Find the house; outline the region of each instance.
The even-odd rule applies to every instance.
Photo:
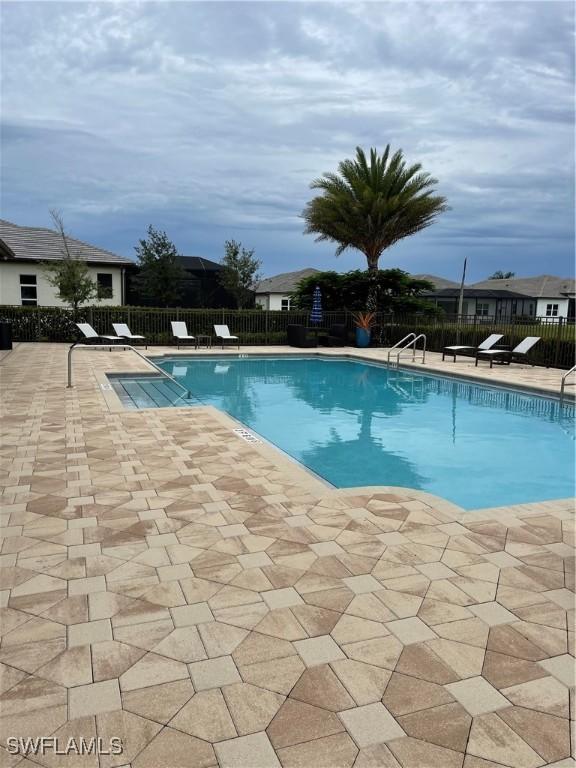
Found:
[[[182,295],[177,304],[183,308],[236,308],[235,299],[221,286],[220,275],[224,266],[214,261],[200,256],[179,256],[178,258],[186,273]],[[154,302],[143,296],[139,291],[136,279],[139,269],[137,263],[132,263],[127,272],[126,304],[141,306],[153,306]]]
[[[51,229],[21,226],[0,219],[0,305],[51,306],[64,306],[65,302],[58,297],[57,290],[48,282],[43,263],[63,259],[63,244],[60,234]],[[67,243],[71,253],[87,263],[89,271],[98,289],[98,297],[92,303],[102,305],[120,305],[124,303],[125,269],[133,264],[131,260],[67,236]]]
[[[509,290],[530,298],[528,308],[533,311],[525,312],[515,311],[514,307],[511,308],[511,314],[530,314],[551,319],[556,318],[564,318],[574,320],[575,314],[576,282],[574,278],[562,278],[550,275],[541,275],[536,277],[520,278],[510,278],[487,280],[471,284],[470,289],[481,290],[489,287],[501,290]]]
[[[466,316],[474,316],[488,320],[518,317],[534,317],[545,318],[549,322],[557,322],[560,318],[573,321],[575,316],[575,278],[562,278],[546,275],[536,277],[522,278],[490,279],[465,285],[464,290],[462,314]],[[435,290],[424,295],[434,302],[448,314],[453,315],[458,314],[460,287],[458,283],[431,275],[414,275],[414,277],[427,279],[435,285]]]
[[[262,280],[256,288],[256,305],[261,307],[266,310],[281,310],[288,311],[291,307],[291,295],[296,289],[299,282],[303,279],[319,273],[319,270],[312,268],[306,268],[301,270],[292,272],[284,273]]]

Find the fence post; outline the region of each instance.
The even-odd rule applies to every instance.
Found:
[[[558,321],[558,330],[556,336],[556,340],[554,354],[554,360],[553,367],[557,368],[558,366],[562,335],[562,328],[563,318],[559,316]]]
[[[93,314],[93,308],[94,307],[90,306],[88,311],[89,317],[89,322],[92,327],[94,323]]]
[[[40,341],[41,332],[41,328],[40,317],[41,317],[40,310],[41,309],[37,308],[36,313],[36,341]]]
[[[265,310],[265,345],[267,346],[269,343],[269,310]]]

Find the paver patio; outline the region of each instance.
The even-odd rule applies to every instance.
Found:
[[[463,514],[452,504],[422,492],[392,488],[331,489],[267,446],[249,444],[233,433],[234,422],[210,408],[122,411],[102,388],[104,371],[145,370],[144,363],[124,352],[81,351],[76,356],[74,390],[65,390],[65,345],[20,345],[2,360],[0,691],[1,766],[191,767],[376,768],[530,768],[572,765],[570,715],[574,709],[574,500],[547,502]],[[7,751],[9,737],[54,736],[63,747],[70,738],[122,738],[123,754],[94,756],[12,755]],[[552,371],[533,372],[541,387],[552,386]]]

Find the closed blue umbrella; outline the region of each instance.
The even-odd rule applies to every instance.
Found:
[[[316,325],[322,322],[323,317],[322,312],[322,297],[320,287],[316,286],[314,291],[313,298],[312,308],[310,316],[310,323]]]

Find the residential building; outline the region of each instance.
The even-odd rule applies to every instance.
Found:
[[[45,228],[20,226],[0,219],[0,305],[48,306],[64,306],[65,302],[58,297],[57,290],[48,281],[43,264],[63,259],[63,242],[58,232]],[[134,263],[126,258],[68,236],[67,243],[72,255],[86,262],[91,276],[98,288],[98,297],[93,300],[94,305],[122,305],[125,299],[125,269]]]
[[[177,302],[181,308],[236,308],[235,299],[221,285],[220,276],[223,266],[215,261],[198,256],[180,256],[179,259],[186,272],[181,299]],[[151,306],[155,303],[142,296],[138,289],[135,279],[138,273],[138,264],[132,263],[127,275],[126,303],[132,305]]]
[[[574,320],[575,308],[576,284],[574,278],[563,278],[547,275],[542,275],[537,277],[521,278],[489,279],[465,285],[464,290],[462,314],[466,316],[474,316],[488,320],[501,318],[530,317],[546,318],[550,322],[556,322],[561,319]],[[459,284],[439,277],[428,275],[415,275],[414,277],[425,278],[434,283],[436,290],[425,294],[448,314],[457,315],[460,292]]]
[[[280,310],[287,311],[291,309],[291,295],[296,289],[299,282],[303,279],[319,273],[319,270],[312,268],[306,268],[301,270],[285,273],[264,279],[257,285],[255,300],[257,305],[267,310]]]

